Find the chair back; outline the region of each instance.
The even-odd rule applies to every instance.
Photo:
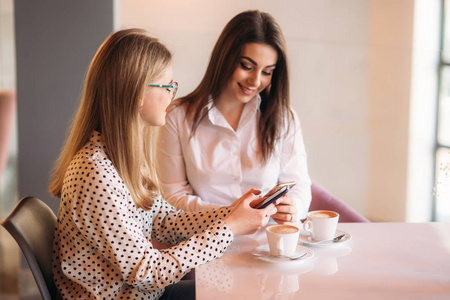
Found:
[[[54,233],[56,221],[56,217],[52,210],[42,201],[34,197],[25,197],[19,201],[10,214],[5,218],[1,224],[11,235],[15,240],[23,252],[34,277],[42,297],[45,300],[57,299],[59,296],[53,280],[52,267],[52,258]]]
[[[370,221],[350,206],[341,200],[337,198],[316,182],[313,182],[311,187],[312,193],[312,199],[309,211],[318,210],[330,210],[340,213],[339,222],[370,222]]]

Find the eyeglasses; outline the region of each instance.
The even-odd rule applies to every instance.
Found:
[[[148,86],[153,87],[158,87],[165,88],[169,94],[170,94],[172,98],[171,99],[172,101],[175,97],[176,93],[178,89],[178,83],[176,82],[171,82],[170,85],[166,85],[152,84],[148,84]]]

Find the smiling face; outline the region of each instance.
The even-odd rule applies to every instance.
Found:
[[[250,43],[245,45],[240,59],[240,63],[232,75],[226,87],[220,96],[220,100],[228,103],[237,102],[244,104],[248,102],[256,95],[265,89],[270,84],[273,72],[276,66],[278,56],[276,50],[271,46],[266,44]]]
[[[143,126],[163,126],[165,123],[166,109],[172,101],[172,97],[166,88],[160,87],[154,87],[146,86],[144,90],[144,96],[141,105],[140,115]],[[163,85],[170,85],[173,77],[173,72],[171,64],[162,74],[162,75],[151,83]]]

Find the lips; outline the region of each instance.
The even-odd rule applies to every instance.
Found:
[[[246,95],[252,95],[255,91],[255,89],[249,89],[243,86],[239,83],[238,84],[242,92]]]

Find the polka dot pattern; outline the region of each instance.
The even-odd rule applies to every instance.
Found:
[[[230,211],[226,209],[200,213],[178,211],[160,197],[154,199],[154,204],[150,210],[145,211],[135,205],[129,192],[108,157],[107,151],[99,133],[95,132],[87,143],[77,154],[72,161],[65,176],[60,206],[57,219],[53,252],[53,270],[55,283],[64,299],[158,299],[164,291],[164,287],[177,282],[189,271],[195,267],[220,257],[226,250],[234,238],[230,229],[222,220]],[[152,247],[151,239],[176,245],[168,249],[157,250]]]

